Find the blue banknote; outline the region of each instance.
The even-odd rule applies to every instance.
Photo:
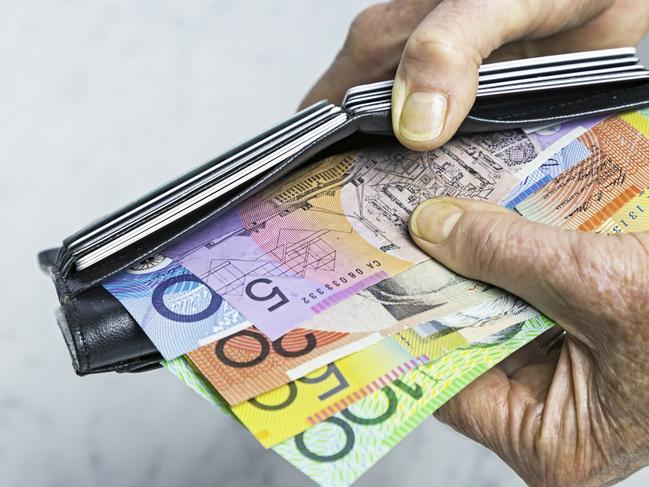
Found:
[[[180,264],[164,256],[156,256],[120,273],[102,284],[128,311],[155,345],[166,360],[175,358],[195,349],[203,344],[232,334],[251,325],[241,314],[192,273]]]
[[[519,183],[509,194],[503,201],[503,206],[512,209],[527,197],[546,185],[560,174],[576,164],[582,161],[591,155],[591,150],[579,139],[575,139],[565,147],[559,151],[542,164]]]

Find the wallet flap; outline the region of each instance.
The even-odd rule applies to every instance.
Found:
[[[209,220],[222,214],[244,199],[254,194],[308,160],[327,147],[357,131],[356,121],[349,120],[344,124],[314,140],[294,155],[240,189],[238,193],[217,200],[183,217],[132,245],[83,270],[66,274],[63,270],[59,258],[52,266],[52,275],[59,289],[59,295],[66,297],[73,297],[91,288],[112,275],[159,252],[186,234],[196,229]]]
[[[478,99],[467,117],[459,129],[457,133],[471,133],[540,126],[563,122],[574,119],[605,115],[642,108],[649,105],[649,79],[617,85],[597,86],[586,86],[579,89],[559,90],[547,92],[534,92],[518,97],[504,96]],[[393,133],[390,108],[354,114],[361,132],[388,135]]]
[[[95,287],[77,296],[64,300],[57,314],[57,321],[69,350],[75,372],[80,375],[108,371],[133,371],[157,365],[163,358],[141,328],[121,304],[101,286]]]

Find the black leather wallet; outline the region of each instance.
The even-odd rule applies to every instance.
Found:
[[[157,367],[162,358],[152,343],[122,305],[100,285],[102,280],[154,254],[299,166],[315,158],[376,142],[391,134],[390,94],[392,81],[351,88],[340,108],[324,101],[316,104],[220,156],[92,224],[64,240],[62,248],[43,251],[39,256],[40,265],[53,278],[61,306],[56,317],[69,349],[75,370],[80,375],[107,371],[138,372]],[[649,106],[649,72],[639,65],[633,48],[626,48],[498,63],[483,66],[475,105],[461,127],[460,132],[478,132],[546,125],[581,117],[589,117]]]

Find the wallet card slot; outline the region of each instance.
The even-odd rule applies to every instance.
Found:
[[[115,226],[132,215],[139,214],[164,199],[163,204],[169,202],[169,197],[173,198],[178,193],[188,192],[197,186],[205,185],[215,177],[223,170],[237,161],[258,153],[271,143],[280,144],[297,131],[307,129],[311,126],[314,119],[317,121],[331,109],[329,104],[319,109],[315,110],[297,122],[281,129],[271,135],[249,146],[232,156],[222,161],[217,162],[201,173],[195,175],[167,191],[148,200],[141,205],[122,214],[104,225],[85,234],[76,240],[69,243],[68,247],[73,248],[111,227]]]
[[[68,247],[73,248],[83,241],[102,231],[117,224],[126,217],[140,213],[164,197],[163,205],[173,201],[177,194],[183,195],[208,184],[216,177],[229,167],[245,162],[285,142],[289,139],[298,136],[317,124],[330,112],[332,105],[322,104],[323,106],[303,119],[280,130],[224,160],[218,160],[206,170],[184,181],[179,185],[166,192],[147,201],[138,207],[118,217],[76,241],[69,243]],[[184,187],[190,185],[188,189]]]
[[[639,59],[636,57],[620,58],[616,58],[599,61],[588,62],[577,64],[573,64],[553,65],[528,69],[521,69],[517,70],[491,74],[480,74],[480,79],[483,84],[488,84],[499,81],[527,79],[538,76],[567,73],[578,73],[595,69],[607,67],[616,67],[623,70],[624,67],[637,65]]]
[[[604,61],[612,59],[636,57],[636,49],[632,47],[623,47],[608,49],[561,54],[499,62],[486,64],[481,67],[481,72],[486,74],[501,71],[506,71],[523,70],[538,67],[568,64],[576,65],[596,61]]]
[[[573,119],[609,115],[617,112],[638,109],[649,105],[649,79],[645,78],[634,82],[630,81],[617,85],[597,85],[541,92],[531,92],[522,97],[500,96],[478,98],[469,114],[460,127],[458,133],[484,132],[505,129],[531,127],[562,122]],[[364,111],[360,110],[353,111],[353,116],[358,122],[361,131],[369,134],[392,135],[390,104],[386,102],[381,108]]]
[[[490,74],[506,72],[511,73],[517,70],[569,63],[576,65],[597,60],[606,60],[618,58],[632,58],[636,59],[636,51],[634,47],[624,48],[610,49],[580,53],[574,53],[524,59],[494,63],[484,64],[479,68],[479,75],[483,77]],[[342,102],[343,108],[356,97],[365,94],[386,91],[391,91],[393,80],[381,81],[350,88],[346,93]]]
[[[526,72],[526,77],[534,77],[533,70],[544,70],[557,72],[568,69],[573,71],[582,70],[586,67],[604,66],[608,63],[612,63],[621,67],[639,62],[634,48],[630,47],[586,52],[556,55],[485,64],[479,68],[479,85],[484,85],[499,80],[514,79],[522,77],[521,72]],[[346,92],[341,105],[348,110],[359,101],[364,101],[366,96],[379,97],[391,93],[393,80],[372,83],[351,88]]]
[[[148,221],[158,218],[175,205],[179,205],[205,191],[211,186],[219,184],[221,179],[241,169],[241,167],[265,157],[274,150],[275,154],[284,152],[286,147],[293,143],[296,139],[313,136],[314,130],[318,131],[324,122],[342,112],[339,108],[328,105],[317,113],[317,117],[311,120],[306,125],[302,124],[272,141],[271,145],[260,146],[256,151],[249,153],[241,160],[234,159],[229,165],[222,166],[221,170],[213,173],[212,177],[205,181],[192,191],[188,191],[171,200],[165,201],[163,206],[156,211],[150,211],[129,225],[101,237],[91,246],[86,246],[82,249],[72,251],[71,259],[77,259],[80,263],[83,256],[95,251],[107,242],[111,242],[121,237],[131,229],[148,227]]]
[[[186,180],[190,179],[222,161],[239,154],[248,148],[270,137],[278,131],[297,122],[326,106],[326,102],[321,102],[305,109],[294,116],[250,139],[228,150],[217,158],[199,166],[179,177],[154,190],[135,201],[99,219],[66,238],[63,244],[67,245],[81,238],[103,224],[116,218],[124,212],[141,205],[141,204],[154,198],[158,195],[176,187],[181,184]]]
[[[603,86],[611,84],[629,83],[649,78],[649,72],[642,67],[620,73],[606,73],[600,76],[570,77],[556,80],[551,78],[543,81],[512,84],[506,84],[502,87],[486,88],[480,87],[476,94],[477,103],[482,99],[490,97],[501,97],[505,95],[513,95],[539,91],[548,92],[570,88],[581,89],[593,85]],[[391,104],[390,95],[386,93],[383,97],[377,97],[372,101],[355,103],[351,102],[345,107],[353,115],[360,115],[375,112],[381,112],[389,109]]]
[[[626,73],[645,73],[649,75],[643,66],[637,64],[637,58],[633,58],[631,62],[626,62],[613,67],[589,69],[577,68],[573,67],[562,73],[551,71],[546,74],[529,72],[520,72],[525,75],[490,77],[480,75],[477,96],[488,94],[498,88],[511,87],[511,91],[520,90],[529,85],[538,83],[549,82],[546,86],[550,87],[556,79],[556,84],[560,84],[562,79],[564,84],[577,83],[581,80],[591,79],[606,82],[617,82],[620,78],[624,78]],[[352,111],[355,107],[372,102],[385,102],[391,98],[392,82],[388,81],[380,90],[373,90],[366,93],[360,93],[349,98],[344,105],[346,109]],[[539,84],[539,88],[545,87]]]
[[[273,128],[250,140],[228,151],[223,155],[160,187],[134,202],[116,211],[88,226],[64,240],[64,249],[76,247],[95,234],[109,227],[112,223],[136,212],[152,202],[175,192],[180,188],[194,181],[203,179],[205,175],[227,163],[233,159],[241,156],[271,141],[276,134],[298,129],[322,113],[328,111],[332,106],[322,102],[310,107]],[[60,257],[60,263],[67,257],[71,257],[71,252],[63,252]]]
[[[290,157],[296,153],[305,142],[299,139],[288,144],[284,145],[279,153],[274,152],[254,164],[238,170],[233,171],[211,191],[203,191],[185,201],[182,206],[177,206],[168,212],[163,213],[156,217],[137,227],[132,231],[112,240],[89,259],[84,257],[77,260],[78,269],[81,270],[116,252],[172,222],[176,219],[191,213],[199,207],[208,203],[234,189],[263,172],[268,170],[280,160],[285,157]],[[308,140],[316,138],[342,124],[347,118],[346,114],[341,115],[308,133]]]
[[[576,87],[583,87],[591,85],[601,85],[612,84],[649,78],[649,72],[640,69],[638,72],[622,73],[613,73],[600,76],[575,77],[557,80],[553,79],[535,82],[529,82],[508,86],[482,89],[478,92],[477,97],[497,96],[501,95],[510,94],[526,93],[533,91],[544,91],[562,89]]]
[[[589,71],[571,71],[566,73],[545,75],[527,78],[522,83],[520,79],[512,79],[501,81],[495,81],[485,84],[479,88],[484,92],[492,89],[513,86],[523,86],[528,84],[549,81],[572,79],[590,78],[590,77],[611,75],[626,74],[646,72],[645,67],[637,64],[632,65],[588,70]]]
[[[198,228],[212,218],[217,217],[244,199],[259,191],[283,175],[307,161],[321,150],[357,131],[356,123],[348,119],[342,124],[317,138],[310,141],[297,152],[279,165],[253,179],[244,187],[222,199],[218,199],[190,214],[178,219],[170,225],[158,231],[91,266],[83,270],[71,273],[66,276],[55,272],[56,281],[66,282],[62,286],[67,297],[75,296],[98,284],[103,280],[132,265],[160,252],[166,247],[191,231]]]

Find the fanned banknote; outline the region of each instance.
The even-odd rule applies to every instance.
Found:
[[[301,211],[325,212],[339,207],[354,217],[350,229],[376,248],[387,248],[390,256],[409,263],[406,271],[360,288],[335,306],[327,305],[302,319],[300,328],[275,341],[250,327],[236,336],[201,347],[206,362],[192,358],[203,374],[220,388],[229,388],[237,382],[213,364],[218,343],[225,358],[253,363],[260,354],[304,354],[304,361],[281,360],[272,379],[240,381],[239,399],[250,392],[250,384],[268,386],[282,380],[288,384],[232,408],[184,358],[172,361],[167,366],[202,395],[247,426],[251,433],[323,486],[345,486],[353,482],[410,431],[469,382],[554,324],[542,316],[511,326],[535,311],[521,302],[500,316],[497,311],[511,296],[476,283],[470,307],[452,299],[444,303],[444,291],[461,289],[469,281],[453,280],[451,275],[437,274],[440,291],[422,294],[431,298],[429,307],[408,306],[405,302],[412,294],[412,284],[424,281],[420,278],[400,281],[411,287],[400,296],[394,284],[428,262],[413,267],[415,261],[407,257],[410,250],[397,239],[405,236],[405,223],[399,212],[413,209],[403,205],[405,191],[420,197],[421,189],[400,179],[374,183],[376,156],[360,160],[356,152],[344,177],[355,172],[356,164],[370,169],[368,179],[362,178],[351,188],[359,203],[349,207],[349,182],[323,189],[307,185],[290,195],[306,205]],[[490,167],[498,153],[501,174],[516,175],[518,181],[500,199],[501,203],[514,208],[530,219],[569,228],[610,234],[649,230],[649,172],[649,162],[641,157],[649,151],[649,110],[543,129],[524,134],[520,132],[458,138],[443,155],[453,162],[443,167],[442,175],[451,174],[459,154],[470,155]],[[312,372],[318,361],[362,343],[371,336],[383,338],[369,347]],[[350,338],[357,330],[352,311],[370,308],[378,323],[362,331],[366,334]],[[335,199],[335,204],[310,206],[313,201],[307,193],[311,191]],[[411,360],[411,370],[387,369],[402,360]],[[513,169],[514,164],[502,164],[503,159],[514,160],[516,155],[526,162]],[[472,195],[452,194],[488,200],[474,186]],[[287,382],[288,373],[303,377],[301,381]],[[380,334],[393,329],[400,330],[386,339]],[[387,235],[392,247],[378,245]],[[374,299],[387,289],[389,298]],[[387,215],[395,217],[390,231]],[[365,218],[359,226],[358,213]],[[327,318],[339,316],[339,323]],[[254,331],[258,337],[245,336]],[[367,221],[375,225],[370,231]]]
[[[343,487],[351,484],[416,427],[449,399],[481,374],[550,328],[554,324],[545,318],[536,318],[510,328],[509,332],[500,334],[498,338],[487,343],[477,343],[468,348],[454,351],[440,359],[413,370],[394,383],[363,398],[353,405],[311,429],[273,448],[278,453],[320,485],[327,487]],[[224,413],[236,419],[227,404],[212,386],[196,372],[183,357],[164,364],[167,368],[186,384]]]
[[[593,231],[607,218],[649,185],[649,160],[646,156],[649,152],[649,119],[639,111],[611,117],[596,125],[578,138],[588,150],[588,154],[583,160],[569,168],[516,206],[517,210],[524,216],[532,220],[566,228]]]
[[[411,268],[427,258],[408,238],[407,223],[410,213],[421,200],[443,195],[499,202],[520,182],[520,174],[526,174],[543,162],[542,151],[556,141],[556,137],[518,131],[496,134],[459,137],[437,150],[427,153],[414,153],[394,144],[331,157],[302,169],[271,188],[247,200],[236,208],[166,251],[179,261],[240,311],[271,340],[275,340],[302,323],[374,284]]]
[[[418,323],[442,318],[461,309],[467,310],[482,303],[489,303],[504,295],[503,291],[457,276],[431,260],[423,262],[405,273],[377,284],[309,320],[273,342],[255,328],[251,327],[213,343],[207,344],[189,353],[190,359],[195,362],[228,402],[233,405],[298,379],[321,367],[374,344],[404,329],[412,319]]]
[[[589,154],[589,150],[579,138],[589,129],[603,121],[605,117],[575,121],[549,127],[541,130],[548,137],[553,135],[558,138],[538,157],[544,161],[537,167],[531,166],[531,170],[521,181],[502,201],[503,206],[512,208],[570,167],[586,158]]]
[[[482,307],[485,317],[492,313],[493,318],[486,320],[481,326],[454,328],[425,337],[413,330],[404,330],[361,351],[339,360],[303,378],[257,397],[253,400],[236,405],[232,409],[241,421],[264,446],[269,447],[313,426],[372,392],[399,378],[413,368],[441,357],[458,348],[495,337],[505,329],[528,318],[538,316],[538,312],[513,296],[500,300],[491,307]],[[203,374],[210,378],[200,364],[194,363]]]
[[[184,354],[200,346],[204,340],[214,340],[250,326],[243,316],[220,296],[180,264],[165,256],[158,255],[126,270],[109,279],[101,284],[126,308],[165,358],[171,359]]]
[[[470,307],[477,303],[476,299],[488,300],[489,296],[480,296],[480,285],[457,276],[429,260],[393,279],[387,279],[356,294],[336,306],[314,314],[303,323],[303,330],[327,332],[327,347],[308,347],[309,357],[302,355],[299,367],[285,368],[286,372],[304,375],[326,363],[359,350],[411,324],[434,319],[461,307]],[[147,333],[166,358],[174,357],[198,347],[202,344],[236,333],[245,327],[245,319],[226,303],[219,306],[222,296],[201,285],[201,280],[177,262],[170,268],[171,259],[161,256],[156,256],[107,281],[105,287],[121,301]],[[513,131],[459,138],[450,145],[445,155],[457,161],[475,156],[487,164],[506,167],[508,172],[518,175],[528,173],[538,165],[546,152],[561,143],[575,129],[549,128],[534,134]],[[419,168],[424,176],[409,179],[411,187],[424,181],[428,162]],[[429,289],[422,293],[419,276],[426,272]],[[436,186],[447,184],[446,192],[459,190],[456,185],[442,179]],[[273,385],[271,378],[259,378],[266,390]],[[354,315],[361,309],[366,320],[357,320]],[[393,154],[394,158],[403,163],[403,154]],[[247,393],[254,395],[260,392],[252,387]],[[490,185],[482,180],[484,192]],[[439,157],[430,159],[439,166]],[[464,184],[472,182],[468,177]]]

